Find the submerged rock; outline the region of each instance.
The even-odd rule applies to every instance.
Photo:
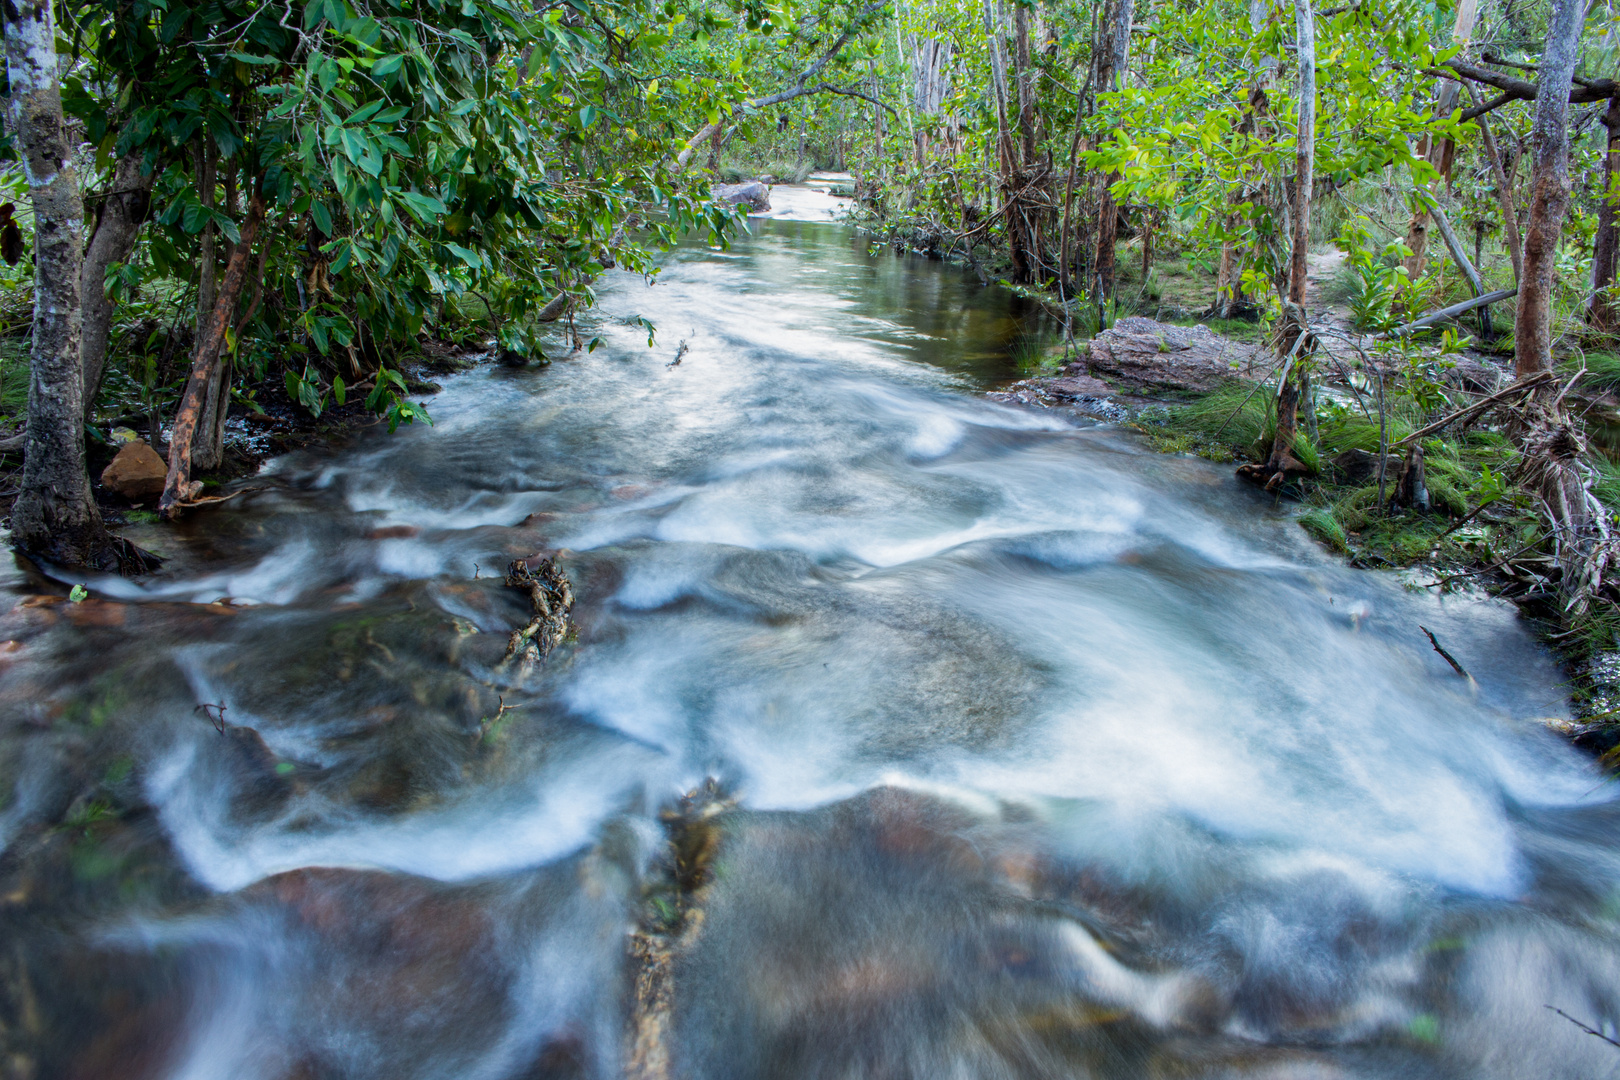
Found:
[[[716,200],[733,205],[745,205],[753,212],[768,212],[771,208],[768,189],[765,184],[758,181],[747,181],[739,184],[717,184],[713,189],[713,195]]]
[[[1208,392],[1219,387],[1224,380],[1251,375],[1256,348],[1224,338],[1202,325],[1183,327],[1160,323],[1144,317],[1131,316],[1120,319],[1116,325],[1099,334],[1087,344],[1085,360],[1066,367],[1065,376],[1102,376],[1128,389]]]
[[[100,476],[104,487],[127,499],[138,500],[156,497],[162,493],[167,471],[165,461],[145,442],[126,442]]]

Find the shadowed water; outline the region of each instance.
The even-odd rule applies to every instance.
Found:
[[[1022,313],[951,268],[874,252],[842,226],[772,220],[727,252],[683,249],[653,287],[626,275],[604,282],[592,354],[534,370],[485,369],[450,378],[430,406],[436,423],[275,461],[242,498],[152,540],[174,558],[149,581],[94,580],[85,604],[41,599],[15,574],[0,684],[0,1076],[144,1078],[487,1077],[1586,1077],[1620,1075],[1620,1053],[1548,1010],[1551,1005],[1612,1034],[1620,1011],[1620,812],[1595,768],[1537,722],[1564,714],[1558,671],[1503,605],[1408,590],[1393,578],[1345,569],[1223,466],[1149,453],[1130,433],[984,402],[972,391],[1006,375]],[[715,861],[672,948],[657,1063],[631,1052],[636,970],[626,935],[647,917],[667,805],[712,776],[735,803],[718,815]],[[499,580],[509,559],[555,551],[578,592],[577,635],[530,672],[501,659],[527,602]],[[1465,683],[1429,647],[1421,622],[1476,675]]]

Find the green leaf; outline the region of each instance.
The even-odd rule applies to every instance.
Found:
[[[325,236],[329,237],[333,235],[333,224],[329,210],[323,201],[317,201],[312,204],[310,209],[316,225]]]
[[[426,225],[431,217],[447,213],[448,209],[442,201],[437,198],[416,192],[407,191],[398,193],[397,197]]]
[[[81,584],[75,584],[70,591],[69,596],[70,601],[74,603],[79,603],[86,599],[89,594],[87,588]]]
[[[404,59],[403,54],[391,54],[377,61],[371,68],[371,74],[374,79],[381,81],[400,69]]]
[[[334,375],[332,386],[332,394],[334,399],[339,406],[346,405],[346,399],[347,389],[341,376],[339,375]]]
[[[465,264],[475,270],[480,269],[484,266],[484,261],[477,251],[453,243],[446,243],[445,246]]]

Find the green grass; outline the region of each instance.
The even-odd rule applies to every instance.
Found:
[[[20,424],[26,414],[29,384],[29,361],[26,349],[26,340],[21,338],[0,339],[0,424]]]

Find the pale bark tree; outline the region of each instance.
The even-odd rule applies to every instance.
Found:
[[[90,491],[83,436],[84,388],[81,348],[82,198],[63,119],[56,57],[54,20],[50,0],[6,0],[3,11],[11,126],[24,167],[35,216],[35,290],[25,462],[20,492],[11,510],[12,541],[22,550],[59,565],[111,568],[119,562]]]
[[[1307,261],[1313,181],[1316,110],[1316,70],[1314,18],[1310,0],[1295,0],[1299,78],[1294,181],[1289,216],[1291,243],[1288,267],[1286,299],[1275,339],[1280,366],[1275,435],[1268,460],[1262,465],[1246,465],[1238,471],[1240,476],[1261,483],[1272,491],[1289,476],[1310,471],[1293,453],[1304,382],[1304,369],[1310,344],[1306,309]]]

